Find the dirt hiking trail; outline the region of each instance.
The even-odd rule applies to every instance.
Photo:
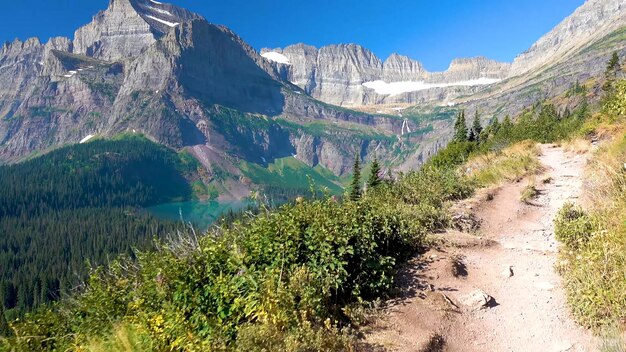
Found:
[[[546,170],[535,178],[540,195],[527,204],[520,200],[522,191],[528,184],[528,180],[505,184],[497,189],[483,190],[474,198],[458,205],[463,211],[480,219],[481,227],[475,234],[452,231],[439,235],[440,245],[412,262],[400,276],[400,285],[406,289],[401,298],[392,304],[384,318],[374,324],[366,334],[366,340],[371,346],[371,350],[412,351],[452,351],[464,352],[503,351],[526,352],[596,351],[598,343],[590,333],[576,324],[570,314],[560,276],[555,270],[559,245],[554,236],[553,219],[563,204],[569,201],[576,202],[582,191],[582,175],[588,156],[566,152],[562,148],[543,144],[540,160]]]

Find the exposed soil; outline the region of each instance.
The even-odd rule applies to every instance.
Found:
[[[562,351],[597,351],[598,342],[591,333],[577,325],[570,314],[560,276],[555,270],[559,245],[554,236],[553,218],[564,203],[570,201],[576,202],[582,191],[582,173],[586,164],[586,155],[569,153],[555,146],[543,145],[541,159],[546,171],[535,178],[540,195],[527,203],[520,201],[520,197],[529,180],[505,184],[497,189],[483,190],[474,198],[456,206],[460,209],[477,217],[481,222],[480,230],[474,233],[451,231],[437,236],[441,245],[414,260],[400,276],[400,285],[405,290],[402,298],[392,303],[384,316],[365,333],[372,350],[411,351],[460,351],[464,352],[503,351],[527,352]]]

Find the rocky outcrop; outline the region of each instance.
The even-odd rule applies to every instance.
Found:
[[[397,54],[393,54],[383,63],[382,76],[382,80],[386,82],[398,82],[414,80],[426,80],[428,77],[428,73],[421,63],[408,57]]]
[[[327,103],[344,106],[355,106],[390,103],[418,103],[435,99],[449,99],[458,95],[471,93],[486,85],[507,77],[510,65],[483,58],[478,58],[455,60],[448,71],[433,73],[428,72],[421,63],[404,56],[393,54],[383,62],[370,51],[358,45],[331,45],[319,49],[303,44],[298,44],[282,49],[262,49],[261,54],[274,64],[287,80],[301,88],[308,94]],[[435,95],[431,90],[438,90]]]
[[[584,82],[593,77],[601,77],[613,52],[617,52],[621,58],[626,57],[626,7],[623,1],[609,0],[589,0],[551,31],[536,42],[529,50],[517,57],[512,66],[509,78],[475,94],[457,99],[455,102],[465,109],[482,111],[486,119],[493,117],[515,116],[525,109],[545,99],[563,94],[577,82]],[[601,94],[591,94],[592,99],[597,99]]]
[[[95,16],[92,22],[76,31],[74,43],[75,47],[74,52],[106,61],[112,61],[137,56],[143,49],[156,42],[156,40],[167,33],[181,23],[195,19],[200,19],[201,17],[188,11],[168,4],[147,0],[111,0],[108,8]]]
[[[528,50],[520,55],[515,59],[511,69],[511,76],[516,76],[542,69],[566,59],[572,54],[587,46],[592,42],[601,38],[626,25],[626,3],[621,0],[588,0],[572,14],[551,31],[541,38]]]

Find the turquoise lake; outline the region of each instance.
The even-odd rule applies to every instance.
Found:
[[[215,201],[187,201],[189,202],[169,203],[163,204],[147,208],[148,212],[161,219],[177,221],[183,221],[186,223],[191,223],[196,228],[203,231],[207,229],[222,215],[230,210],[237,211],[243,209],[252,204],[250,201],[219,202]]]

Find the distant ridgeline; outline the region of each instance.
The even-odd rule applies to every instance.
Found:
[[[57,298],[60,294],[73,288],[86,274],[88,261],[92,264],[102,264],[122,253],[132,254],[132,248],[149,248],[155,237],[171,233],[180,225],[173,222],[158,220],[141,209],[159,203],[190,199],[192,195],[191,187],[186,177],[194,173],[197,167],[194,160],[141,137],[124,137],[111,141],[98,140],[90,143],[65,147],[19,164],[0,167],[0,298],[10,317],[17,315]]]

